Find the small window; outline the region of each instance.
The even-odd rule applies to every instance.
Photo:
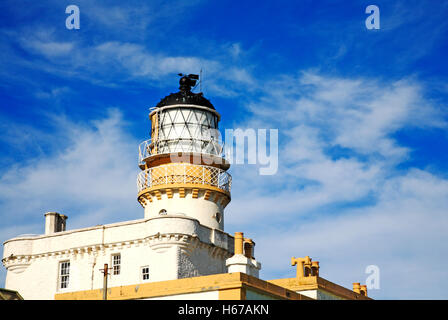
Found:
[[[214,215],[216,216],[214,216],[218,223],[220,223],[222,219],[222,214],[219,212],[218,212]]]
[[[141,268],[142,280],[144,281],[149,280],[149,267],[147,266]]]
[[[70,265],[70,261],[62,261],[64,262],[60,262],[59,281],[59,287],[60,289],[64,289],[68,288],[69,282]]]
[[[113,255],[112,256],[112,261],[113,275],[119,275],[121,270],[121,254],[115,254]]]
[[[164,209],[163,209],[159,211],[159,215],[166,215],[167,213],[168,212]]]

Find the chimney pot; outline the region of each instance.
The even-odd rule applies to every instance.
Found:
[[[360,283],[353,283],[353,291],[356,293],[360,294],[361,292],[360,293],[361,288]]]
[[[61,232],[66,230],[66,220],[69,218],[65,215],[63,215],[56,212],[48,212],[44,214],[45,218],[45,233],[46,235],[55,233],[56,232]]]
[[[240,254],[242,255],[243,253],[243,233],[241,232],[235,232],[234,238],[235,244],[234,253],[235,255]]]

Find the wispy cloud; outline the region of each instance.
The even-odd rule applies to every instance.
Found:
[[[400,159],[406,155],[406,149],[396,144],[390,135],[405,127],[432,127],[445,128],[447,124],[439,107],[432,104],[424,98],[425,91],[418,82],[411,79],[405,79],[388,83],[366,78],[352,79],[347,79],[321,75],[314,72],[305,72],[297,77],[288,77],[272,84],[266,91],[273,93],[263,97],[262,101],[253,103],[250,108],[253,113],[265,117],[272,114],[272,125],[282,125],[275,119],[281,119],[283,123],[287,125],[288,130],[298,124],[321,128],[320,134],[325,136],[330,145],[348,148],[362,154],[378,154],[384,157]],[[276,103],[280,108],[271,108]]]
[[[118,85],[128,82],[146,82],[150,81],[155,85],[160,86],[172,80],[172,76],[181,71],[185,73],[197,73],[202,69],[206,70],[207,76],[207,90],[215,95],[230,96],[241,94],[244,89],[250,89],[256,84],[248,70],[229,65],[225,60],[204,58],[200,56],[172,56],[151,51],[141,44],[116,41],[110,41],[92,45],[87,45],[81,42],[66,42],[58,40],[52,31],[41,31],[31,37],[25,35],[20,38],[19,42],[23,49],[46,60],[29,66],[66,78],[77,77],[97,84]]]
[[[287,264],[291,256],[310,255],[316,260],[320,260],[322,276],[338,281],[348,287],[353,283],[366,280],[365,268],[371,264],[380,266],[381,276],[380,291],[371,290],[370,294],[375,297],[398,299],[416,298],[425,299],[432,298],[437,299],[444,296],[444,267],[446,260],[443,253],[448,249],[445,230],[448,226],[446,215],[448,188],[448,181],[420,170],[411,170],[407,174],[387,181],[379,194],[378,201],[375,205],[361,209],[349,209],[340,211],[334,215],[323,215],[311,221],[304,219],[295,221],[293,226],[281,227],[277,230],[270,229],[257,236],[258,254],[263,258],[266,277],[291,276],[295,274]],[[424,290],[415,290],[415,288],[425,288],[429,282],[433,284],[431,293]],[[427,273],[428,269],[425,261],[431,261],[431,272]],[[424,279],[417,275],[426,273]]]
[[[55,211],[68,215],[69,219],[67,225],[68,229],[72,229],[100,224],[143,218],[143,210],[136,200],[136,176],[138,172],[136,147],[139,143],[127,132],[126,123],[118,110],[112,108],[107,117],[88,123],[76,123],[64,116],[52,116],[51,121],[54,125],[51,135],[35,132],[35,140],[31,144],[26,135],[19,135],[9,143],[15,144],[25,143],[28,147],[28,160],[9,167],[1,173],[0,182],[0,241],[25,233],[43,234],[44,228],[44,212]],[[44,152],[35,152],[34,146],[40,139],[53,140],[52,152],[48,154]]]
[[[351,282],[366,281],[365,267],[371,264],[377,264],[383,272],[381,293],[373,291],[371,295],[386,298],[430,297],[428,291],[421,295],[403,293],[411,287],[426,285],[415,279],[415,272],[424,273],[427,266],[418,262],[428,259],[433,262],[436,270],[427,280],[434,283],[443,275],[442,267],[447,261],[439,254],[447,249],[444,229],[448,223],[444,213],[447,207],[448,180],[422,169],[412,168],[397,170],[396,166],[411,157],[411,149],[396,139],[393,134],[405,128],[416,127],[421,129],[446,128],[445,116],[435,104],[425,97],[425,86],[412,78],[389,83],[367,78],[339,78],[309,71],[294,77],[287,77],[269,84],[265,94],[248,106],[253,115],[243,126],[261,128],[279,128],[280,140],[279,172],[274,176],[257,176],[256,167],[233,165],[232,172],[234,178],[233,199],[226,212],[228,230],[250,232],[257,243],[257,255],[264,264],[263,278],[294,276],[287,263],[292,256],[309,255],[323,262],[322,273],[329,278],[350,288]],[[427,252],[426,244],[436,244],[433,253]],[[443,293],[440,287],[432,297]],[[403,282],[413,279],[409,285]]]
[[[27,221],[31,216],[30,222],[40,221],[43,213],[53,210],[68,213],[76,213],[76,218],[70,223],[71,227],[77,227],[100,223],[102,219],[109,221],[116,219],[124,220],[134,216],[137,205],[133,206],[135,198],[135,176],[137,172],[135,147],[138,143],[123,130],[123,120],[118,110],[111,110],[108,118],[102,119],[87,125],[74,123],[64,117],[54,117],[55,129],[54,133],[57,143],[52,154],[35,154],[32,160],[11,167],[0,177],[0,188],[2,213],[15,212],[16,221],[8,219],[8,225],[13,225],[19,221]],[[28,199],[24,203],[23,196]],[[46,135],[47,140],[52,138]]]

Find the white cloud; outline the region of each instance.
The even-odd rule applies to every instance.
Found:
[[[16,144],[25,143],[28,148],[28,159],[4,170],[0,178],[0,242],[24,233],[42,234],[44,230],[44,212],[55,211],[68,215],[67,229],[70,229],[143,218],[143,211],[136,199],[136,177],[139,171],[137,164],[137,141],[126,132],[126,123],[118,110],[111,109],[107,117],[88,124],[74,123],[66,118],[59,116],[51,119],[54,126],[52,135],[35,131],[35,140],[31,141],[24,135],[20,143],[19,137],[11,138],[10,142]],[[49,154],[34,151],[33,146],[38,145],[39,139],[53,140],[51,143],[53,152]],[[1,267],[0,277],[3,283],[5,270]]]
[[[3,219],[8,219],[7,225],[12,227],[22,221],[28,221],[34,224],[41,223],[43,229],[43,214],[48,211],[61,211],[69,216],[68,228],[74,228],[109,222],[127,220],[138,217],[139,206],[136,200],[136,189],[135,182],[138,171],[136,147],[138,143],[124,131],[122,118],[118,110],[112,110],[107,118],[94,122],[87,126],[73,123],[61,117],[53,119],[55,126],[55,138],[58,144],[54,153],[47,155],[37,154],[23,163],[11,167],[0,177],[1,213]],[[15,215],[9,218],[11,211]],[[69,219],[72,213],[75,219]],[[41,229],[34,232],[39,233]]]
[[[240,43],[234,43],[230,45],[229,51],[233,58],[238,58],[242,52],[241,45]]]
[[[298,77],[288,77],[277,82],[272,85],[273,94],[267,96],[263,102],[252,104],[251,109],[257,116],[265,116],[270,113],[273,118],[272,125],[282,125],[275,119],[283,119],[288,125],[288,130],[296,123],[323,128],[319,134],[325,134],[331,144],[351,149],[362,154],[378,154],[398,161],[407,156],[408,149],[397,145],[390,135],[404,127],[446,127],[446,121],[442,120],[441,114],[437,107],[432,105],[425,100],[423,89],[417,82],[409,79],[387,83],[382,83],[374,79],[347,79],[323,76],[314,72],[305,72]],[[276,104],[279,108],[272,108]]]
[[[46,56],[54,57],[58,57],[70,54],[74,48],[74,44],[69,42],[46,42],[34,41],[30,41],[23,45],[30,48]]]
[[[271,277],[279,273],[292,277],[295,273],[287,266],[291,256],[302,256],[309,255],[316,260],[321,260],[322,276],[350,287],[352,282],[364,281],[367,277],[363,270],[370,264],[379,265],[381,272],[381,291],[372,290],[371,294],[375,297],[404,299],[409,298],[443,298],[445,284],[441,283],[435,286],[428,286],[429,283],[443,282],[445,272],[446,258],[442,255],[448,249],[446,232],[448,225],[446,210],[448,206],[448,181],[419,170],[412,170],[407,175],[387,181],[378,202],[373,206],[361,209],[344,210],[335,215],[325,215],[314,221],[292,220],[293,225],[281,229],[260,232],[256,239],[258,245],[257,250],[263,258],[266,276]]]
[[[68,215],[67,229],[73,229],[95,225],[143,218],[143,211],[136,199],[136,177],[139,171],[137,164],[137,141],[126,132],[126,123],[117,109],[111,109],[107,117],[88,124],[82,123],[75,123],[65,117],[59,116],[51,118],[54,127],[50,129],[53,133],[39,132],[36,128],[32,131],[33,139],[22,133],[28,129],[21,127],[17,130],[23,134],[15,136],[12,132],[7,141],[15,145],[26,144],[28,157],[22,162],[4,169],[0,178],[0,242],[24,233],[42,234],[44,230],[44,212],[55,211]],[[42,139],[51,146],[52,153],[37,152],[36,148]],[[4,280],[5,270],[1,266],[0,279],[0,287]]]
[[[104,6],[100,6],[96,3],[93,3],[89,1],[83,8],[82,12],[94,25],[99,24],[103,27],[105,26],[121,33],[126,32],[134,32],[144,33],[145,29],[154,21],[155,12],[151,12],[149,7],[142,4],[137,7],[135,6],[127,6],[127,4],[122,4],[119,6],[115,6],[111,4]]]
[[[396,165],[411,158],[410,150],[394,138],[394,133],[402,129],[415,128],[421,129],[446,128],[446,123],[437,105],[426,98],[424,87],[419,81],[407,79],[388,83],[366,78],[348,79],[325,76],[316,72],[306,72],[297,77],[284,77],[267,84],[268,88],[263,96],[249,105],[253,117],[243,127],[264,128],[278,128],[280,136],[279,169],[276,176],[257,176],[257,167],[233,165],[233,199],[226,212],[227,232],[244,231],[257,242],[256,255],[263,264],[262,278],[294,277],[295,272],[289,264],[291,256],[308,256],[321,261],[323,277],[350,288],[352,282],[365,282],[367,275],[363,272],[369,264],[379,265],[381,272],[381,290],[369,292],[375,298],[440,298],[444,296],[446,259],[443,254],[447,249],[447,239],[448,180],[422,169],[410,168],[397,170]],[[427,272],[429,260],[432,272]]]
[[[55,40],[55,31],[51,29],[44,29],[40,29],[31,31],[27,31],[21,34],[20,35],[14,32],[8,32],[10,37],[17,37],[17,40],[22,47],[27,50],[41,55],[53,60],[54,59],[60,59],[68,56],[72,53],[76,46],[74,42],[65,41],[61,41]]]
[[[203,70],[206,77],[204,90],[220,96],[234,96],[242,93],[246,90],[253,90],[256,83],[246,66],[242,67],[231,64],[226,58],[218,57],[204,58],[199,55],[195,56],[181,55],[177,56],[164,54],[150,50],[145,46],[134,42],[105,41],[86,45],[82,41],[76,42],[61,41],[53,30],[41,30],[34,33],[25,32],[18,40],[23,49],[34,55],[44,58],[45,62],[33,63],[25,62],[28,66],[64,77],[75,77],[90,81],[96,84],[109,85],[117,85],[132,81],[148,82],[160,86],[172,82],[172,76],[180,72],[185,73],[198,73]],[[11,33],[9,37],[14,37],[18,34]]]

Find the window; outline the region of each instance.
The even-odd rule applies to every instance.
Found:
[[[149,267],[147,266],[141,268],[142,279],[143,281],[148,280],[149,280]]]
[[[222,219],[222,216],[220,212],[217,212],[214,216],[214,217],[218,223],[220,223]]]
[[[70,262],[71,261],[62,261],[64,262],[60,262],[59,275],[59,288],[62,289],[68,288],[69,282]]]
[[[164,209],[163,209],[159,211],[159,215],[166,215],[167,213],[168,212]]]
[[[115,254],[113,255],[112,256],[112,263],[113,275],[119,275],[121,270],[121,254]]]

